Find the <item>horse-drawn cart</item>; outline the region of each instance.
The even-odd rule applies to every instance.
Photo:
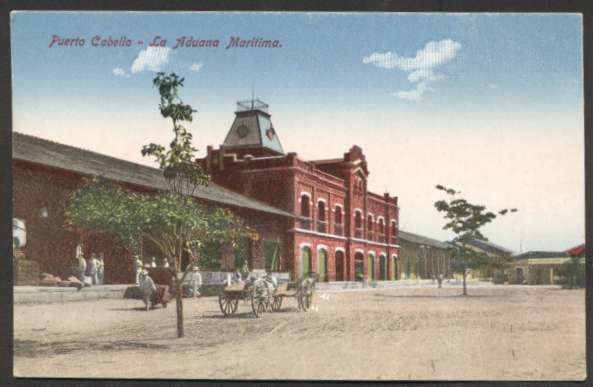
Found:
[[[276,312],[280,310],[283,302],[283,298],[294,298],[297,300],[298,310],[307,311],[311,306],[315,288],[315,280],[310,278],[306,278],[296,282],[290,282],[279,284],[272,295],[272,302],[271,307],[272,311]]]
[[[255,317],[260,317],[269,307],[271,300],[271,292],[268,286],[262,281],[255,281],[253,282],[243,282],[233,283],[229,285],[225,285],[218,295],[220,309],[225,317],[233,315],[237,312],[239,301],[243,300],[245,304],[248,302]]]

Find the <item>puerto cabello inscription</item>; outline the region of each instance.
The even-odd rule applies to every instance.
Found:
[[[170,46],[167,38],[159,36],[155,36],[152,40],[148,41],[142,40],[135,40],[125,36],[116,37],[96,35],[90,38],[86,38],[78,36],[72,37],[64,37],[56,34],[52,35],[48,46],[49,48],[68,47],[88,47],[107,48],[130,47],[137,45],[144,46],[146,41],[149,47],[170,47],[173,49],[184,48],[213,48],[224,47],[225,49],[242,48],[281,48],[283,44],[277,39],[270,39],[259,37],[254,37],[247,39],[237,36],[230,36],[227,41],[226,45],[221,45],[221,39],[202,39],[191,36],[181,36],[174,39],[172,45]]]

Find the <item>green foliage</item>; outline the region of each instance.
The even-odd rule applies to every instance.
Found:
[[[101,179],[94,179],[84,184],[73,196],[66,211],[67,220],[71,226],[91,231],[97,231],[115,236],[137,254],[141,238],[146,238],[152,241],[169,261],[173,269],[181,270],[181,257],[184,250],[199,256],[199,250],[202,243],[235,243],[236,239],[247,237],[254,237],[254,232],[243,225],[243,222],[226,209],[214,209],[205,207],[189,197],[178,195],[172,192],[157,194],[142,194],[129,191]]]
[[[190,105],[184,104],[179,97],[179,88],[183,86],[184,78],[180,78],[174,73],[167,75],[159,71],[152,84],[158,88],[160,96],[159,109],[163,117],[172,120],[174,137],[170,144],[168,149],[159,144],[151,143],[142,147],[142,156],[152,156],[158,164],[172,191],[179,194],[193,194],[199,185],[207,185],[209,178],[201,166],[194,162],[196,149],[192,144],[193,136],[180,122],[192,122],[194,110]]]
[[[562,278],[560,282],[564,288],[570,288],[568,289],[579,288],[585,288],[585,263],[583,262],[581,257],[571,257],[570,261],[568,261],[562,264],[557,274]]]
[[[464,275],[464,280],[468,270],[482,270],[503,269],[510,263],[510,257],[494,258],[467,248],[468,241],[477,240],[488,241],[481,231],[481,228],[491,222],[499,216],[504,216],[509,213],[517,212],[517,209],[501,209],[495,213],[487,210],[485,206],[470,203],[465,199],[457,196],[462,192],[439,184],[436,189],[444,192],[449,197],[434,203],[436,210],[443,213],[446,223],[443,229],[452,231],[456,235],[452,241],[455,246],[450,249],[451,259],[451,267],[453,271]],[[464,282],[464,295],[465,293],[465,280]]]

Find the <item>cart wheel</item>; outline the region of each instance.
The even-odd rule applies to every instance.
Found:
[[[265,312],[268,307],[270,296],[267,286],[262,286],[258,285],[253,287],[250,294],[251,298],[251,304],[253,313],[255,317],[259,317]]]
[[[224,291],[219,292],[219,304],[221,311],[225,317],[229,317],[228,316],[233,314],[236,310],[236,302],[233,298],[226,295]]]
[[[272,307],[272,311],[277,312],[280,310],[282,303],[283,299],[281,296],[277,296],[273,298]]]

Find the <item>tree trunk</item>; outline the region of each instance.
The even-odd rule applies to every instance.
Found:
[[[467,273],[465,269],[463,271],[463,294],[464,296],[467,295],[466,284],[466,277]]]
[[[184,337],[183,311],[182,294],[182,290],[181,281],[175,279],[176,304],[177,324],[177,332],[178,338]]]

